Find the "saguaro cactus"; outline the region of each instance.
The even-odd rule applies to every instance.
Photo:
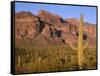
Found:
[[[21,59],[19,55],[18,57],[18,66],[20,69],[21,65]]]
[[[77,54],[78,52],[77,56],[78,54],[78,61],[79,69],[84,69],[85,61],[85,57],[83,51],[88,45],[88,42],[86,42],[83,46],[83,15],[81,15],[80,20],[79,32],[78,43],[78,48],[74,47],[71,43],[70,45],[73,50],[77,50]]]

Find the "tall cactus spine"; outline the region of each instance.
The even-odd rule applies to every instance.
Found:
[[[79,69],[84,69],[84,62],[85,64],[84,60],[85,62],[84,58],[83,47],[83,15],[81,15],[80,20],[79,32],[78,45],[78,59]]]

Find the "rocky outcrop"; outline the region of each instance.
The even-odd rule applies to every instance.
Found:
[[[64,22],[64,20],[59,16],[55,14],[53,14],[49,12],[42,10],[40,10],[37,16],[40,18],[41,18],[41,20],[51,24],[53,25],[57,25],[58,23],[58,25]]]
[[[63,19],[62,17],[52,13],[48,12],[44,10],[40,10],[38,14],[36,15],[35,15],[30,12],[24,12],[26,11],[19,12],[15,14],[15,28],[16,38],[19,39],[24,40],[22,39],[26,40],[29,39],[27,40],[33,41],[33,40],[35,41],[34,45],[36,44],[37,46],[56,45],[65,44],[63,43],[68,43],[68,41],[72,42],[73,43],[77,43],[78,36],[78,32],[79,24],[80,24],[78,19],[74,18],[67,19]],[[93,47],[96,41],[96,26],[92,24],[88,23],[84,23],[84,41],[87,37],[89,39],[90,47]],[[43,42],[43,45],[42,44]]]
[[[46,24],[42,32],[41,33],[43,36],[49,39],[52,37],[53,32],[49,25]]]

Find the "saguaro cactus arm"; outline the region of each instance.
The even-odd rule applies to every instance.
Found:
[[[78,50],[78,48],[72,45],[73,44],[69,42],[69,46],[73,49],[71,50]]]
[[[89,44],[89,42],[86,42],[84,46],[83,45],[83,50],[87,48]]]

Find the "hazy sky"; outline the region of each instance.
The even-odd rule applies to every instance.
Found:
[[[50,12],[61,16],[62,17],[67,19],[68,18],[75,18],[79,19],[80,18],[80,14],[83,14],[84,16],[84,21],[87,22],[91,23],[96,24],[96,7],[90,7],[84,6],[86,7],[81,6],[77,6],[65,5],[59,5],[47,4],[43,4],[29,3],[16,2],[15,5],[15,12],[25,11],[29,11],[36,15],[37,13],[38,15],[39,10],[41,10],[42,9]]]

